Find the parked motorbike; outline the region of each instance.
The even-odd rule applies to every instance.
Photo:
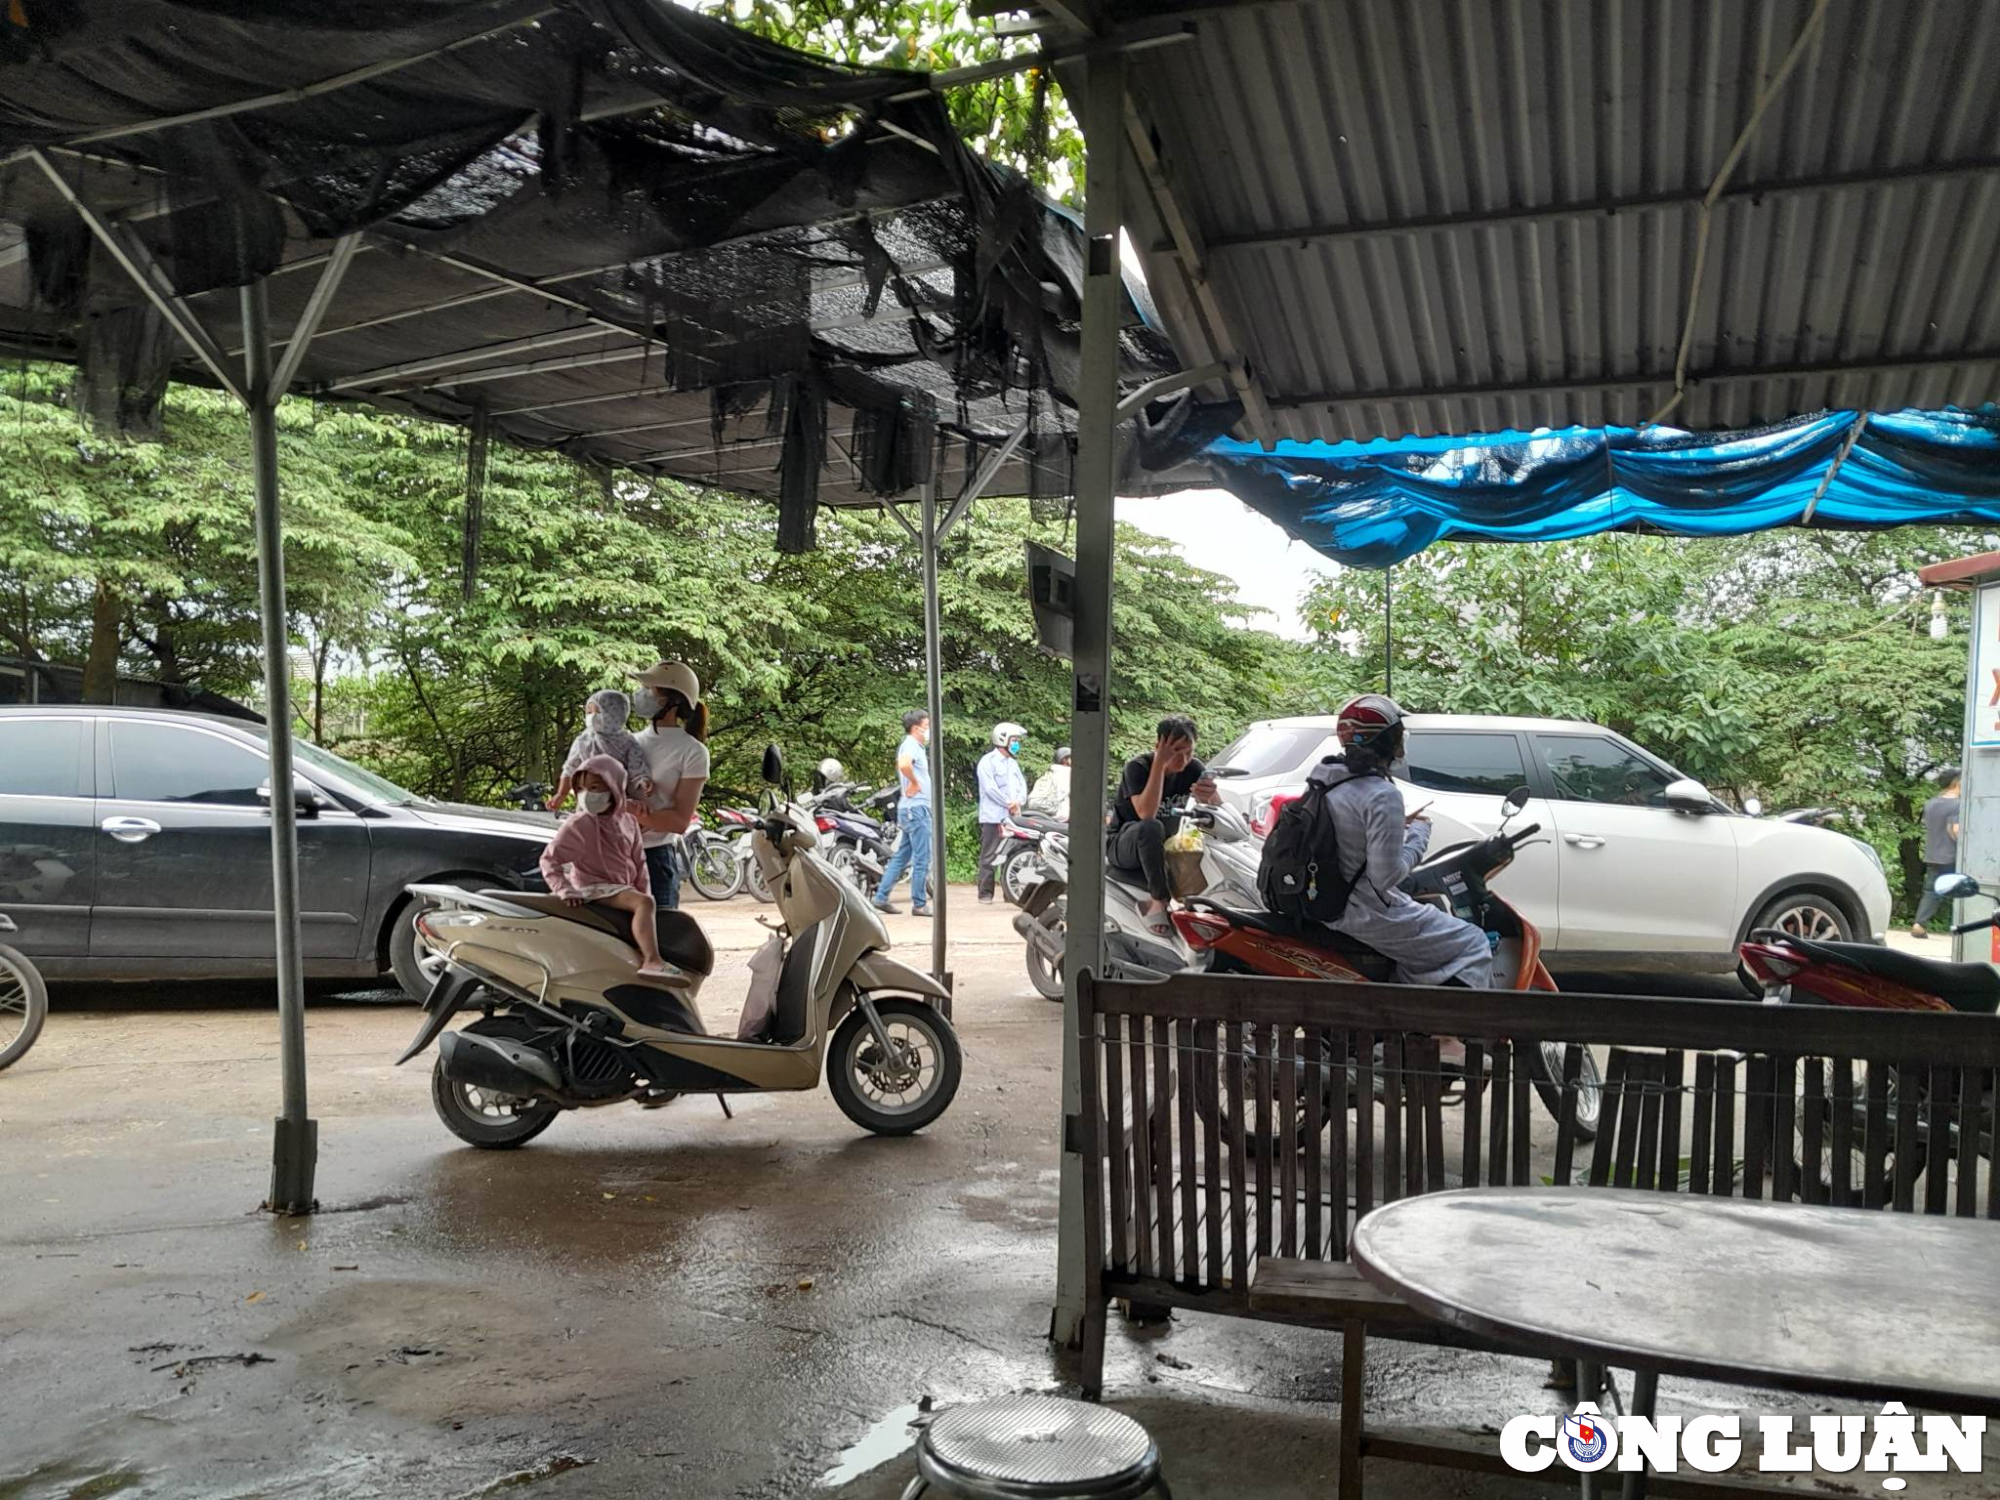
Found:
[[[546,810],[546,803],[553,790],[548,783],[539,781],[526,781],[509,789],[505,796],[506,801],[524,811],[541,812]]]
[[[718,827],[716,836],[725,843],[735,864],[739,890],[746,890],[762,903],[770,904],[774,899],[757,865],[754,850],[754,835],[761,816],[755,808],[719,808],[716,813]]]
[[[11,946],[0,944],[0,1070],[17,1061],[35,1044],[45,1022],[48,1003],[46,985],[36,966],[24,955]],[[18,932],[17,924],[4,913],[0,913],[0,933]]]
[[[1738,949],[1743,965],[1762,987],[1764,1004],[1813,1004],[1857,1008],[1963,1012],[1990,1015],[2000,1010],[2000,972],[1986,962],[1959,963],[1935,960],[1872,944],[1811,940],[1774,929],[1757,929]],[[1802,1087],[1794,1113],[1798,1134],[1804,1135],[1808,1107],[1821,1110],[1822,1139],[1830,1138],[1830,1113],[1834,1096],[1830,1077],[1823,1077],[1811,1106]],[[1954,901],[1980,896],[1979,882],[1965,873],[1938,876],[1934,889],[1939,898]],[[1926,1084],[1916,1102],[1918,1156],[1912,1173],[1921,1172],[1929,1151],[1932,1116]],[[1857,1163],[1865,1138],[1866,1099],[1855,1100],[1853,1134]],[[1955,935],[2000,927],[2000,909],[1991,915],[1953,926]],[[1896,1140],[1896,1115],[1902,1104],[1898,1082],[1891,1081],[1888,1104],[1891,1138]],[[1980,1126],[1979,1153],[1990,1158],[1994,1147],[1991,1128]],[[1974,1117],[1989,1121],[1990,1083],[1982,1085],[1982,1101]],[[1959,1129],[1955,1111],[1949,1111],[1954,1140]],[[1802,1065],[1828,1068],[1824,1062]]]
[[[890,958],[888,931],[867,903],[824,859],[811,816],[787,790],[760,818],[753,836],[755,858],[776,900],[786,947],[767,1030],[750,1039],[707,1035],[695,1001],[713,966],[713,951],[697,923],[683,912],[659,911],[656,930],[667,973],[642,977],[626,912],[515,891],[470,892],[444,885],[411,886],[412,895],[436,905],[416,921],[419,940],[445,964],[425,1004],[425,1018],[399,1065],[438,1043],[431,1093],[438,1116],[461,1139],[483,1148],[515,1148],[542,1132],[565,1110],[626,1102],[657,1108],[685,1092],[796,1092],[817,1087],[823,1066],[833,1100],[854,1123],[881,1135],[911,1134],[938,1118],[952,1102],[961,1076],[961,1053],[953,1028],[937,1006],[948,994],[933,978]],[[785,784],[782,758],[773,746],[765,752],[765,779],[775,788]],[[482,1016],[458,1031],[445,1029],[466,1008]]]
[[[1363,942],[1326,926],[1298,926],[1260,910],[1229,906],[1216,899],[1199,896],[1174,912],[1173,922],[1190,951],[1206,956],[1211,972],[1385,983],[1395,983],[1395,963]],[[1525,786],[1508,795],[1499,831],[1484,840],[1455,844],[1434,854],[1410,873],[1404,888],[1488,933],[1501,987],[1552,992],[1558,988],[1541,959],[1540,933],[1515,907],[1489,889],[1488,880],[1512,864],[1516,851],[1541,831],[1536,823],[1510,835],[1505,826],[1525,808],[1531,794]],[[1560,1117],[1566,1042],[1545,1042],[1526,1055],[1536,1092],[1552,1116]],[[1588,1048],[1582,1048],[1574,1125],[1580,1140],[1594,1140],[1602,1106],[1602,1080],[1597,1060]],[[1336,1078],[1343,1070],[1335,1066],[1327,1076]]]
[[[1027,974],[1038,993],[1054,1003],[1063,999],[1063,947],[1066,934],[1069,834],[1052,830],[1042,836],[1033,862],[1024,869],[1021,908],[1012,925],[1024,939]],[[1106,978],[1159,979],[1203,964],[1176,931],[1162,934],[1149,929],[1138,908],[1150,896],[1135,872],[1106,867],[1104,961]],[[1186,802],[1168,805],[1160,814],[1171,824],[1188,823],[1205,831],[1200,867],[1209,893],[1245,904],[1255,904],[1255,855],[1245,862],[1241,851],[1250,847],[1250,827],[1240,812],[1225,806],[1210,807]]]
[[[1002,821],[1000,843],[989,863],[1006,900],[1015,905],[1020,905],[1031,878],[1032,869],[1039,855],[1042,838],[1050,832],[1067,834],[1067,821],[1024,810]]]
[[[699,895],[711,901],[729,900],[743,888],[744,866],[729,835],[717,828],[710,828],[697,816],[679,842],[679,853],[688,882]]]
[[[858,783],[842,781],[828,785],[818,792],[806,794],[800,801],[815,815],[818,832],[824,837],[828,862],[856,887],[871,896],[879,884],[898,835],[896,824],[881,822],[873,809],[884,804],[885,791],[890,805],[900,798],[895,787],[873,792]]]

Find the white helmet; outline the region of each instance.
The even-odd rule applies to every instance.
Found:
[[[990,738],[993,746],[1004,750],[1012,740],[1025,739],[1027,732],[1023,726],[1009,721],[1002,721],[993,727]]]
[[[1072,759],[1072,751],[1069,745],[1058,746],[1054,754],[1054,764],[1065,765],[1070,763]]]
[[[831,757],[823,759],[818,765],[817,772],[826,785],[839,781],[844,775],[844,767],[840,761]]]

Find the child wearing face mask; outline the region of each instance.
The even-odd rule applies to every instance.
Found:
[[[629,696],[618,690],[601,690],[587,698],[585,708],[586,729],[574,739],[565,760],[559,784],[545,805],[551,812],[560,808],[570,794],[577,771],[588,759],[600,755],[609,755],[624,767],[626,778],[621,788],[627,797],[643,797],[650,792],[650,769],[644,749],[625,727],[632,713]]]
[[[573,906],[597,902],[632,914],[633,939],[644,961],[637,971],[644,976],[666,973],[657,944],[656,911],[639,828],[625,809],[627,769],[611,755],[596,755],[585,760],[575,775],[580,810],[564,822],[543,852],[539,865],[551,891]]]

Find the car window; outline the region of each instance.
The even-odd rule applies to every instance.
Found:
[[[1323,726],[1254,725],[1206,764],[1213,771],[1259,777],[1303,768],[1315,758],[1315,753],[1329,734]]]
[[[1536,735],[1534,739],[1537,752],[1549,772],[1558,799],[1616,805],[1666,807],[1665,791],[1672,778],[1611,740],[1593,737]]]
[[[12,719],[0,722],[0,794],[30,796],[79,796],[85,732],[92,721],[82,718],[56,718],[52,719]]]
[[[197,803],[205,805],[263,806],[256,789],[268,780],[268,762],[263,754],[240,743],[203,731],[167,723],[113,720],[111,726],[113,794],[118,800]]]
[[[1407,740],[1408,780],[1419,787],[1440,792],[1484,794],[1503,797],[1528,781],[1517,735],[1510,733],[1411,732]]]

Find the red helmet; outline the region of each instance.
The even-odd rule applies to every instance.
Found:
[[[1392,698],[1378,694],[1364,694],[1351,699],[1338,711],[1336,736],[1343,748],[1370,745],[1380,736],[1394,731],[1401,726],[1405,714]]]

